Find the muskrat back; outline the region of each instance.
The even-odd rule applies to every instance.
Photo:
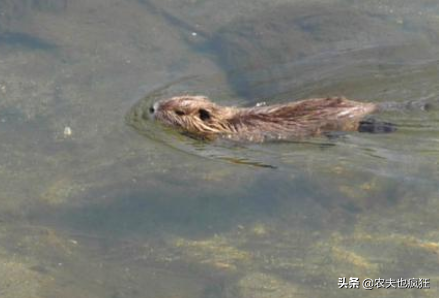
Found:
[[[222,106],[214,103],[204,96],[179,96],[157,102],[147,111],[154,119],[168,126],[174,127],[191,136],[203,139],[213,140],[219,137],[239,141],[262,142],[268,140],[291,140],[315,136],[332,131],[358,131],[364,117],[376,111],[377,104],[350,100],[342,97],[314,98],[283,104],[245,108]]]

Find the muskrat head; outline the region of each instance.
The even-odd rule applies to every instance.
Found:
[[[149,110],[155,120],[159,121],[169,126],[180,128],[180,129],[191,134],[205,137],[210,134],[219,133],[217,125],[222,119],[222,115],[225,111],[225,108],[217,105],[210,101],[207,97],[201,96],[178,96],[156,102]]]

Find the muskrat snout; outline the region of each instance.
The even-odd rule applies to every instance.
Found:
[[[157,111],[158,111],[158,102],[157,102],[153,104],[148,108],[148,111],[145,111],[143,114],[143,118],[146,119],[155,119]]]

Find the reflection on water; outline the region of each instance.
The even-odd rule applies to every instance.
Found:
[[[1,297],[234,297],[436,297],[439,278],[438,251],[439,110],[437,29],[439,8],[436,1],[333,1],[300,3],[296,1],[155,1],[114,0],[106,1],[0,0],[0,116],[0,221]],[[350,133],[331,138],[315,138],[300,142],[269,144],[206,143],[188,138],[141,117],[142,111],[157,99],[183,93],[205,94],[221,104],[249,106],[264,100],[267,104],[320,96],[335,95],[388,104],[389,109],[375,117],[398,125],[397,132],[386,135]],[[338,290],[339,277],[380,278],[430,278],[430,290]]]

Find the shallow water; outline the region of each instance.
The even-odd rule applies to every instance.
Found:
[[[437,211],[439,207],[439,66],[438,53],[439,9],[436,1],[238,1],[148,1],[144,0],[0,1],[0,138],[0,254],[0,297],[368,297],[438,297],[439,240]],[[389,104],[391,109],[375,117],[397,124],[398,131],[389,135],[346,133],[335,138],[315,138],[300,142],[256,144],[206,143],[190,139],[148,120],[133,118],[133,106],[141,110],[160,98],[182,93],[205,94],[222,104],[250,106],[258,102],[276,103],[317,96],[336,95]],[[338,282],[341,277],[378,278],[429,278],[431,289],[339,289]],[[263,32],[271,38],[257,38],[256,32]],[[291,11],[280,18],[279,10]]]

